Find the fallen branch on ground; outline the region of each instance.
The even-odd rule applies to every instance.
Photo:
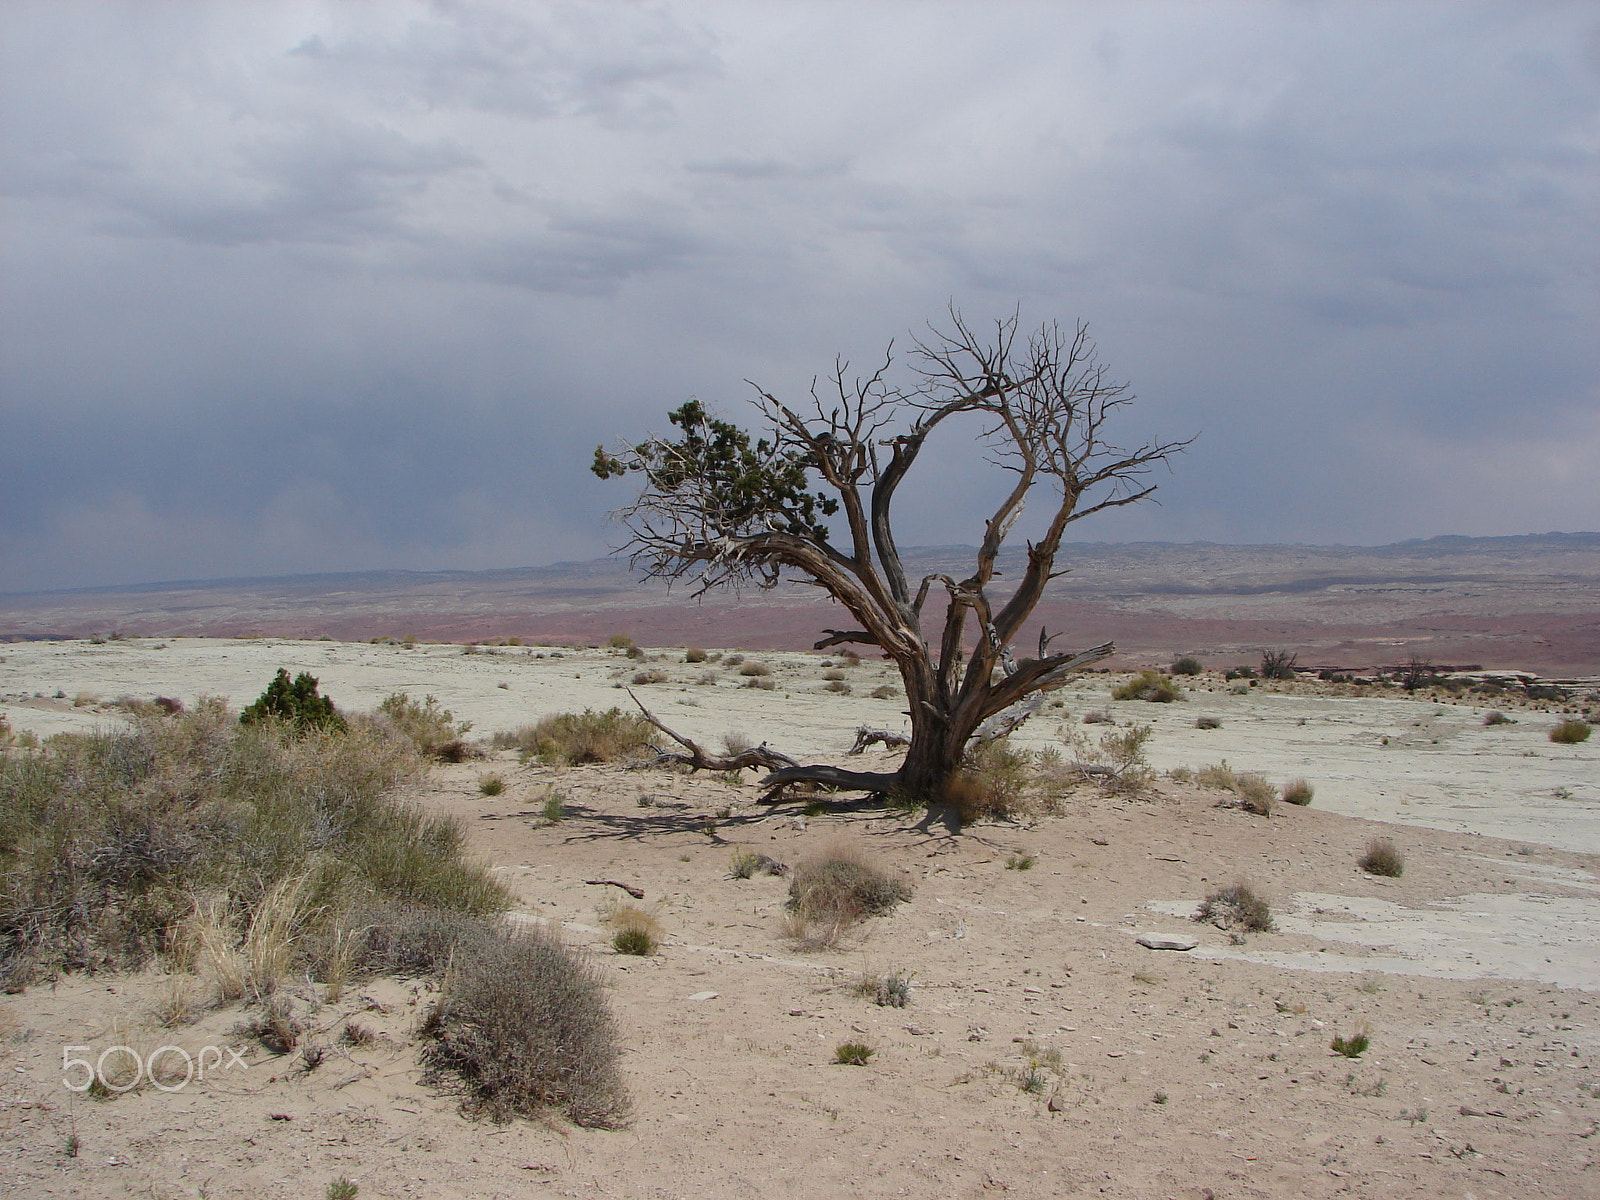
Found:
[[[910,742],[909,735],[882,730],[874,730],[864,725],[857,729],[855,743],[846,755],[860,755],[871,745],[880,743],[889,748],[909,746]]]
[[[686,748],[689,753],[664,750],[654,746],[656,757],[650,765],[657,766],[672,764],[688,765],[691,769],[727,772],[748,768],[772,771],[798,767],[796,760],[780,752],[773,750],[764,743],[732,755],[711,755],[692,740],[668,727],[650,712],[629,688],[628,693],[649,723]]]
[[[587,879],[582,882],[589,885],[614,886],[620,888],[636,899],[642,900],[646,897],[644,890],[616,880],[594,879]]]

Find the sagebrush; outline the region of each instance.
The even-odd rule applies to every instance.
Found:
[[[603,982],[593,968],[540,928],[503,931],[480,942],[458,949],[435,1007],[422,1026],[429,1081],[460,1088],[465,1112],[503,1122],[516,1116],[539,1117],[554,1110],[582,1127],[617,1128],[625,1122],[630,1106],[620,1070],[616,1025],[605,999]]]
[[[240,724],[219,700],[201,699],[188,713],[137,716],[128,729],[55,736],[37,753],[0,757],[0,969],[8,983],[24,982],[31,973],[139,965],[155,955],[174,951],[182,930],[208,912],[215,926],[214,942],[239,947],[263,903],[287,880],[298,880],[289,939],[295,946],[337,922],[342,912],[371,898],[480,913],[507,908],[510,895],[465,852],[465,829],[454,819],[429,815],[396,799],[393,790],[425,769],[413,743],[372,718],[352,717],[342,727],[301,727],[275,718]]]

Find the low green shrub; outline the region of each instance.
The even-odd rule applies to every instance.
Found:
[[[319,695],[317,678],[302,670],[291,682],[287,669],[279,668],[273,680],[258,698],[241,712],[240,721],[247,725],[276,719],[285,722],[298,731],[345,728],[345,720],[337,711],[331,697]]]
[[[1201,674],[1204,668],[1202,663],[1197,658],[1190,656],[1183,656],[1176,659],[1169,668],[1170,674],[1180,676],[1197,676]]]
[[[1330,1048],[1335,1052],[1347,1058],[1357,1058],[1370,1047],[1370,1036],[1364,1032],[1358,1032],[1347,1038],[1336,1034],[1331,1041]]]
[[[876,1051],[864,1042],[848,1041],[839,1044],[835,1049],[835,1063],[842,1065],[866,1066]]]

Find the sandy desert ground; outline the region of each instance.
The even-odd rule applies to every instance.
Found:
[[[634,1119],[621,1132],[470,1121],[421,1082],[414,1041],[427,985],[380,980],[327,1004],[316,984],[297,988],[334,1052],[315,1072],[232,1033],[240,1011],[220,1008],[174,1033],[149,1016],[173,980],[159,975],[71,977],[0,999],[0,1036],[10,1067],[0,1088],[0,1190],[24,1195],[320,1197],[341,1176],[367,1196],[691,1196],[1600,1197],[1600,740],[1560,747],[1547,740],[1550,712],[1502,705],[1514,724],[1483,726],[1484,707],[1295,684],[1233,691],[1210,675],[1177,704],[1110,703],[1114,675],[1087,675],[1025,731],[1041,747],[1095,708],[1154,725],[1149,757],[1161,770],[1219,762],[1316,785],[1310,808],[1279,805],[1269,819],[1217,804],[1218,794],[1165,780],[1145,799],[1073,794],[1058,816],[972,826],[958,837],[918,829],[915,818],[840,800],[807,817],[797,804],[760,805],[754,785],[660,771],[519,766],[513,756],[437,768],[408,798],[467,821],[475,846],[516,889],[516,919],[552,923],[604,971],[621,1030]],[[317,641],[135,640],[14,644],[0,648],[0,714],[37,736],[116,721],[117,696],[254,699],[278,666],[310,670],[343,708],[368,708],[393,691],[433,695],[484,734],[556,711],[624,704],[635,663],[607,650],[370,645]],[[736,730],[803,758],[838,761],[858,725],[901,726],[899,702],[866,695],[890,677],[884,663],[851,668],[848,697],[822,690],[822,654],[763,653],[777,687],[760,692],[659,650],[668,680],[636,689],[666,723],[711,743]],[[780,936],[784,880],[730,878],[730,856],[741,848],[790,862],[838,840],[856,844],[911,882],[914,897],[839,949],[804,955]],[[149,1086],[109,1102],[84,1099],[62,1086],[62,1046],[234,1046],[244,1061],[170,1093]],[[1206,891],[1241,878],[1270,898],[1280,927],[1240,943],[1188,918]],[[619,879],[643,890],[668,932],[659,955],[616,955],[599,917],[616,890],[587,880]],[[1407,856],[1402,879],[1367,876],[1355,860],[1376,835],[1392,836]],[[908,1007],[881,1007],[856,990],[863,974],[913,973]],[[834,1046],[852,1039],[875,1047],[866,1067],[835,1065]],[[1333,1053],[1330,1038],[1367,1029],[1372,1047],[1353,1060]],[[338,1047],[332,1035],[352,1019],[378,1034],[365,1048]],[[1146,949],[1139,934],[1198,939],[1187,953]],[[491,769],[509,785],[490,798],[476,784]],[[539,814],[557,792],[567,815],[555,824]]]

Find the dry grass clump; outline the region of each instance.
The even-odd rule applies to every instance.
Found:
[[[1225,760],[1218,764],[1202,767],[1195,774],[1195,782],[1200,786],[1232,793],[1233,799],[1225,802],[1257,815],[1270,816],[1277,792],[1265,777],[1256,773],[1235,773]]]
[[[624,713],[614,706],[606,711],[585,710],[581,713],[557,713],[510,733],[495,733],[491,743],[498,749],[515,748],[547,765],[571,766],[589,763],[602,763],[639,755],[646,750],[653,727],[641,715]]]
[[[1573,718],[1562,718],[1549,732],[1548,737],[1551,742],[1566,745],[1574,745],[1587,740],[1591,732],[1591,727],[1587,721]]]
[[[136,717],[130,730],[51,738],[41,752],[0,760],[0,975],[9,984],[25,983],[30,972],[136,966],[159,954],[192,954],[208,938],[217,963],[242,954],[241,977],[221,990],[260,994],[302,957],[304,946],[365,896],[477,912],[502,911],[510,899],[484,868],[468,859],[459,822],[427,815],[392,798],[391,788],[417,777],[423,766],[413,743],[374,718],[351,717],[346,726],[302,729],[272,718],[242,726],[219,700],[201,700],[188,713]]]
[[[1084,724],[1115,724],[1114,718],[1108,713],[1102,710],[1092,710],[1085,714],[1082,720]]]
[[[707,653],[704,649],[697,647],[691,647],[686,650],[684,659],[685,663],[694,664],[702,663],[706,662],[708,657]]]
[[[499,933],[479,943],[460,948],[441,986],[441,996],[420,1030],[430,1043],[424,1052],[429,1082],[455,1085],[464,1093],[463,1110],[503,1123],[516,1116],[539,1117],[556,1111],[582,1127],[617,1128],[625,1122],[629,1105],[618,1064],[617,1031],[597,973],[544,930],[527,928]]]
[[[1482,720],[1482,724],[1486,726],[1495,726],[1515,723],[1505,713],[1497,710],[1494,710],[1487,713]]]
[[[819,950],[836,946],[848,930],[869,916],[884,914],[912,895],[908,884],[867,861],[865,855],[853,846],[837,845],[801,862],[792,869],[785,933],[805,950]]]
[[[632,677],[632,684],[639,686],[662,683],[667,681],[669,677],[665,671],[653,668],[635,673]]]
[[[1275,928],[1268,901],[1256,894],[1248,884],[1239,882],[1227,887],[1213,891],[1206,896],[1193,919],[1230,931],[1268,932]]]
[[[748,689],[766,690],[768,691],[775,690],[776,684],[774,680],[768,677],[758,676],[748,678],[742,686]]]
[[[1138,676],[1113,690],[1112,697],[1116,701],[1139,700],[1158,703],[1168,703],[1181,698],[1181,693],[1167,675],[1152,669],[1144,671]]]
[[[887,685],[882,685],[870,692],[869,696],[875,699],[886,700],[893,699],[898,693],[894,687]]]
[[[478,789],[481,794],[487,797],[499,796],[504,790],[505,786],[504,779],[499,774],[491,773],[480,777],[478,781]]]
[[[1314,788],[1309,782],[1302,778],[1294,778],[1284,784],[1281,791],[1281,799],[1286,803],[1298,806],[1309,806],[1314,796]]]
[[[824,690],[837,694],[848,695],[852,692],[851,684],[842,680],[831,680],[824,684]]]
[[[751,677],[770,676],[772,672],[771,667],[764,663],[753,661],[743,661],[739,667],[738,673],[742,676]]]
[[[1391,840],[1383,837],[1370,842],[1359,862],[1361,869],[1369,874],[1397,878],[1403,876],[1404,866],[1404,856]]]
[[[655,908],[644,908],[632,903],[623,902],[610,905],[603,915],[604,922],[613,930],[612,945],[618,953],[631,955],[648,956],[656,953],[665,932]]]
[[[1203,730],[1214,730],[1220,728],[1222,724],[1221,719],[1210,716],[1203,716],[1196,719],[1195,724],[1195,728]]]

